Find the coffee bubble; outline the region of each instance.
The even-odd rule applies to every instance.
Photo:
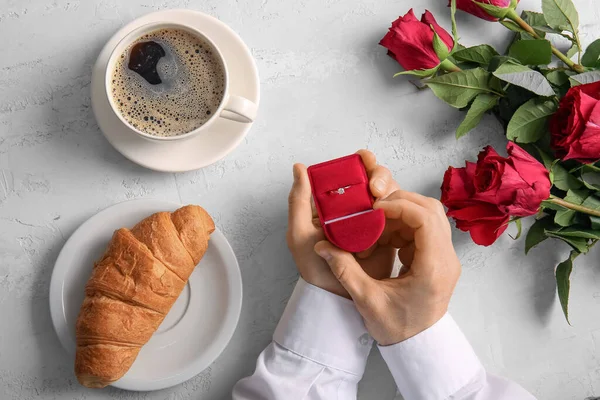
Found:
[[[225,86],[224,70],[220,60],[210,44],[201,38],[181,29],[160,29],[144,35],[131,44],[119,57],[112,72],[111,88],[110,92],[113,102],[121,115],[130,125],[147,134],[158,136],[175,136],[191,132],[204,124],[213,116],[223,99]],[[137,50],[157,55],[150,66],[139,64],[144,62],[146,54],[133,53]],[[130,69],[130,59],[135,56],[136,68]],[[162,48],[164,54],[156,46]]]

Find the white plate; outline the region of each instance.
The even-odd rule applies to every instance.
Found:
[[[125,376],[112,385],[121,389],[141,391],[162,389],[182,383],[204,370],[220,355],[233,335],[239,318],[242,301],[242,284],[240,270],[234,253],[226,239],[217,229],[211,236],[207,252],[192,274],[184,290],[157,331],[139,353],[137,359]],[[95,215],[81,225],[66,242],[58,257],[52,274],[50,288],[50,309],[54,327],[63,346],[71,355],[75,355],[75,324],[84,296],[84,287],[91,273],[94,262],[100,258],[112,236],[113,231],[121,227],[131,227],[144,218],[158,211],[172,211],[179,208],[179,204],[155,200],[134,200],[111,206]]]
[[[219,118],[211,127],[209,131],[186,140],[165,142],[153,142],[140,137],[123,124],[113,112],[109,104],[104,83],[105,71],[111,51],[121,39],[131,31],[145,24],[156,21],[184,23],[195,27],[206,35],[218,46],[226,61],[230,74],[230,94],[242,96],[252,101],[258,106],[260,98],[259,80],[257,67],[249,49],[237,34],[220,20],[200,12],[188,10],[167,10],[148,14],[133,21],[121,29],[110,39],[102,50],[93,68],[91,84],[91,96],[92,106],[98,125],[108,140],[120,153],[131,161],[150,169],[167,172],[179,172],[195,170],[211,164],[221,159],[238,146],[251,128],[252,123],[241,123]]]

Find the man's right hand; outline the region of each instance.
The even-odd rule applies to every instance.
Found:
[[[452,244],[450,226],[441,203],[437,200],[414,193],[398,190],[386,198],[376,202],[373,208],[384,210],[387,220],[387,226],[379,242],[380,245],[390,245],[398,249],[398,256],[403,265],[400,275],[396,278],[377,280],[365,273],[352,254],[346,252],[334,246],[327,241],[321,241],[315,245],[315,250],[329,265],[334,275],[351,296],[363,318],[369,332],[380,345],[391,345],[405,340],[425,330],[437,322],[447,312],[448,304],[460,274],[461,267]]]
[[[316,210],[311,204],[311,188],[306,166],[300,164],[295,164],[293,169],[294,181],[289,197],[289,219],[287,235],[287,242],[300,274],[304,280],[313,285],[340,296],[350,298],[349,294],[336,278],[327,264],[314,252],[314,246],[325,238]],[[376,199],[385,198],[399,188],[398,184],[393,180],[390,170],[377,164],[375,155],[367,150],[360,150],[356,153],[361,156],[367,173],[371,192]],[[394,249],[388,246],[374,246],[363,254],[359,261],[363,269],[373,278],[380,279],[389,277],[393,269],[394,257]]]

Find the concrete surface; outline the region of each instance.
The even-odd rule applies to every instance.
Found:
[[[315,163],[366,147],[376,152],[405,188],[437,197],[442,175],[448,165],[461,165],[465,157],[474,158],[483,145],[505,146],[501,129],[493,118],[487,118],[477,131],[457,142],[453,132],[463,114],[446,106],[426,91],[419,91],[404,78],[391,79],[398,67],[377,44],[392,20],[414,5],[418,14],[426,7],[432,10],[444,26],[449,27],[446,0],[282,0],[179,0],[84,1],[1,0],[0,5],[0,213],[0,399],[227,399],[234,382],[252,372],[256,357],[268,342],[298,276],[285,244],[287,198],[293,162]],[[62,244],[79,224],[99,210],[122,200],[151,197],[206,206],[230,241],[240,261],[245,287],[243,311],[235,336],[221,357],[201,375],[177,387],[153,393],[134,393],[111,389],[95,391],[80,387],[72,374],[72,361],[65,355],[52,329],[48,305],[48,286],[53,264]],[[216,16],[237,30],[253,50],[261,74],[262,100],[259,118],[245,142],[224,160],[201,171],[178,174],[155,173],[132,164],[113,149],[99,131],[90,108],[89,84],[91,67],[103,43],[123,24],[147,12],[167,8],[193,8]],[[571,327],[565,322],[556,298],[553,267],[567,255],[566,247],[549,240],[525,258],[523,240],[513,241],[505,234],[492,248],[474,246],[465,233],[455,232],[455,243],[465,269],[450,309],[489,370],[516,380],[541,399],[579,399],[600,394],[600,248],[578,260],[572,278]],[[362,399],[393,399],[396,388],[379,354],[374,349],[358,396]],[[502,48],[509,38],[503,27],[460,15],[459,20],[464,45],[488,41]],[[589,26],[600,18],[599,6],[594,0],[577,0],[587,42],[600,31]],[[522,0],[524,8],[539,8],[539,0]]]

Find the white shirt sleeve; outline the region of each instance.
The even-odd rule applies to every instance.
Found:
[[[373,342],[367,332],[363,322],[352,301],[335,295],[309,284],[300,278],[274,333],[273,341],[259,356],[254,374],[238,382],[233,391],[233,400],[260,400],[283,399],[287,400],[350,399],[357,399],[357,385],[363,375],[367,358]]]
[[[517,384],[502,378],[487,374],[470,344],[450,315],[447,314],[434,325],[415,336],[397,344],[389,346],[379,346],[380,351],[392,374],[399,390],[405,400],[525,400],[536,400],[533,396]]]
[[[367,358],[373,342],[367,332],[363,322],[352,301],[327,292],[300,279],[288,303],[274,334],[273,341],[259,356],[254,374],[238,382],[233,391],[233,400],[269,400],[282,399],[289,400],[356,399],[358,383],[363,375]],[[405,400],[536,400],[533,396],[515,383],[487,374],[469,343],[448,313],[430,328],[407,340],[391,346],[381,346],[380,350]]]

